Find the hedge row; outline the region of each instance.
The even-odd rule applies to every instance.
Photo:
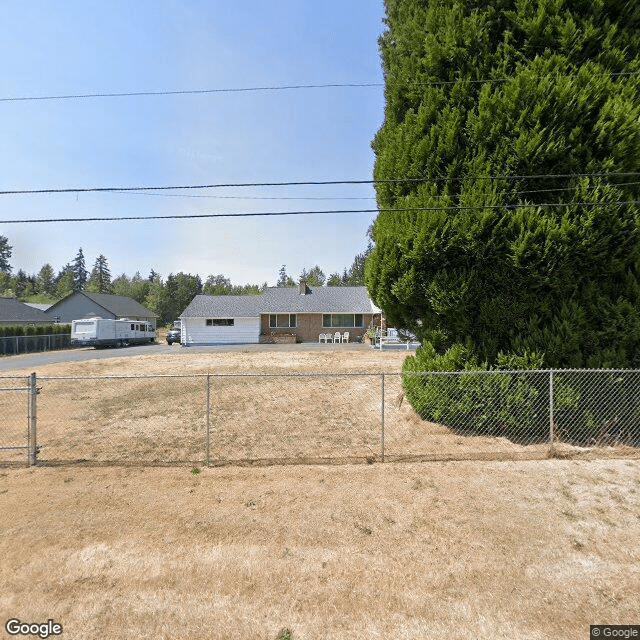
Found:
[[[516,443],[548,442],[550,434],[550,371],[503,372],[499,371],[433,372],[421,374],[405,369],[403,385],[407,398],[423,419],[444,425],[455,431],[473,435],[505,437]],[[640,372],[631,370],[621,371],[592,370],[568,371],[553,371],[553,409],[554,441],[583,447],[627,445],[640,447]]]
[[[71,324],[53,324],[39,325],[22,325],[0,326],[0,337],[22,336],[41,335],[47,335],[70,334],[71,330]]]

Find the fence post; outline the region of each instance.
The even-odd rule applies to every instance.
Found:
[[[385,375],[383,372],[381,375],[381,462],[385,462],[385,383]]]
[[[206,384],[206,461],[207,467],[210,463],[210,375],[211,374],[207,373]]]
[[[38,393],[36,383],[36,374],[32,373],[29,377],[28,392],[29,397],[28,410],[28,465],[32,466],[36,465],[37,449],[37,407],[36,398]]]
[[[554,411],[553,372],[553,368],[549,372],[549,391],[550,395],[549,402],[549,413],[550,417],[549,434],[549,456],[553,455],[554,449]]]

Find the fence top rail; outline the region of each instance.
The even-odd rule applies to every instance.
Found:
[[[182,378],[239,378],[243,377],[252,378],[288,377],[294,378],[335,377],[350,377],[409,376],[457,376],[480,375],[510,375],[514,374],[539,375],[570,373],[591,374],[595,373],[608,374],[627,374],[631,373],[640,374],[640,369],[517,369],[515,370],[476,370],[454,371],[396,371],[322,372],[230,372],[185,373],[177,374],[138,374],[116,375],[76,376],[37,376],[38,381],[71,380],[139,379]],[[0,376],[0,380],[23,380],[29,376]]]
[[[390,374],[386,372],[276,372],[252,373],[241,372],[235,373],[222,373],[211,372],[207,373],[179,374],[154,374],[120,375],[82,376],[37,376],[38,381],[71,380],[92,380],[115,379],[143,379],[166,378],[216,378],[227,377],[232,378],[245,377],[260,378],[277,377],[279,378],[286,377],[360,377],[364,376],[373,377]]]

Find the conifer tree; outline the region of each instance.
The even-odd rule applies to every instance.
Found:
[[[73,262],[74,285],[74,289],[79,290],[84,290],[89,274],[86,268],[85,260],[82,248],[80,248]]]
[[[390,324],[413,330],[426,346],[418,355],[429,368],[441,357],[461,369],[469,363],[491,366],[508,361],[558,367],[640,366],[640,187],[640,12],[636,2],[591,0],[495,0],[491,2],[452,0],[386,0],[386,31],[379,41],[385,77],[385,120],[372,145],[376,155],[374,175],[377,180],[413,179],[376,184],[380,209],[420,208],[424,211],[380,212],[371,233],[376,245],[367,261],[366,282],[375,303],[385,310]]]
[[[111,293],[111,276],[106,257],[104,255],[100,254],[96,259],[86,287],[87,291],[95,293]]]
[[[8,238],[0,235],[0,272],[10,276],[12,269],[9,260],[12,254],[12,248],[9,244]]]
[[[282,265],[279,271],[279,278],[276,286],[281,287],[295,287],[296,285],[295,281],[288,275],[286,269],[286,265]]]

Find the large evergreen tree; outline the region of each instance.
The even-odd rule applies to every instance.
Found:
[[[79,290],[83,290],[87,282],[89,275],[87,270],[84,256],[82,248],[80,248],[73,262],[74,284],[74,289]]]
[[[100,254],[96,259],[88,281],[87,280],[86,290],[95,293],[111,293],[111,275],[107,259],[104,255]]]
[[[171,313],[169,309],[169,303],[167,291],[159,274],[152,270],[153,279],[150,281],[150,285],[145,299],[143,305],[155,313],[158,317],[158,323],[165,324],[171,320]]]
[[[548,366],[640,366],[640,233],[639,229],[640,113],[640,10],[633,0],[386,0],[386,33],[379,39],[386,84],[385,120],[374,141],[376,180],[378,203],[381,209],[422,208],[426,211],[380,212],[371,231],[376,246],[367,261],[366,281],[374,301],[385,310],[391,323],[417,332],[426,346],[417,356],[429,367],[440,355],[458,367],[510,361]]]
[[[58,300],[63,298],[73,291],[74,281],[74,276],[72,264],[66,264],[57,275],[54,282],[55,290],[55,296]]]
[[[46,262],[41,268],[36,277],[38,293],[44,296],[52,297],[55,293],[54,271],[52,265]]]
[[[9,245],[8,238],[0,235],[0,272],[10,276],[12,269],[9,260],[12,254],[12,247]]]

